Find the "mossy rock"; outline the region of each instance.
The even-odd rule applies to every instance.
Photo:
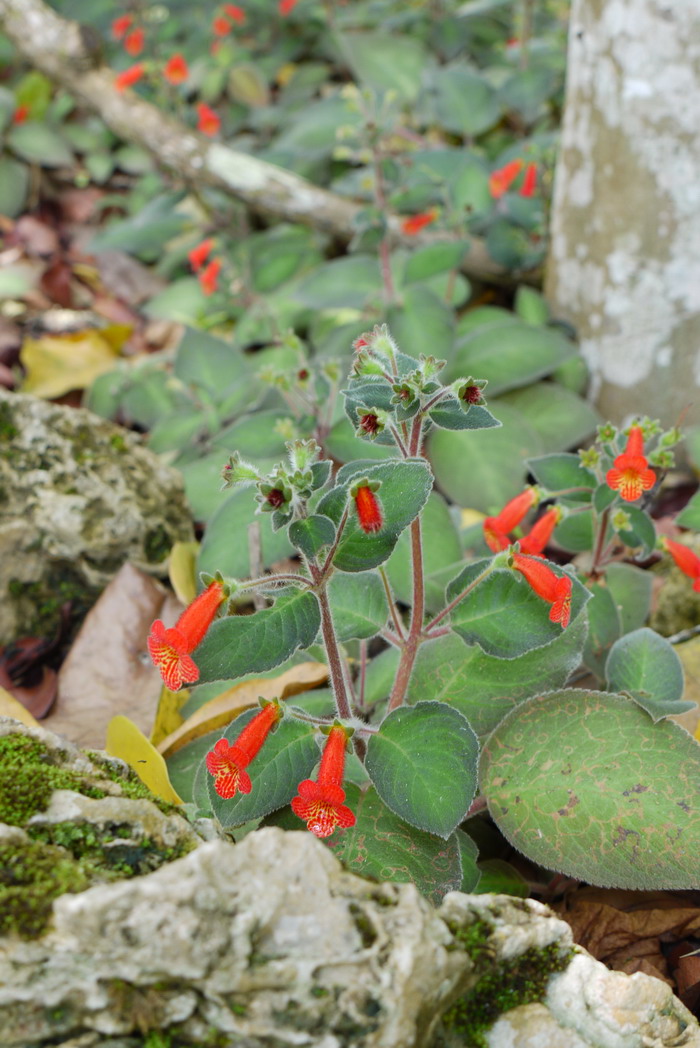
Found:
[[[0,718],[0,935],[16,935],[29,939],[42,935],[50,926],[53,900],[67,892],[81,892],[95,884],[143,875],[192,851],[202,840],[177,807],[156,797],[123,762],[99,753],[86,754],[51,732],[31,730],[9,718]]]
[[[166,465],[143,444],[142,438],[90,413],[46,402],[36,397],[0,390],[0,645],[22,636],[50,636],[57,632],[62,608],[69,602],[74,621],[80,621],[103,587],[127,560],[149,573],[164,574],[167,555],[175,541],[190,541],[194,532],[180,474]]]

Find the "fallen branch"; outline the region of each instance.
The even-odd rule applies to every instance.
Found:
[[[259,214],[311,226],[346,242],[353,237],[358,214],[365,206],[318,187],[298,175],[208,139],[130,91],[118,92],[114,85],[115,74],[100,62],[101,47],[89,28],[63,18],[40,0],[0,0],[0,27],[27,60],[95,112],[121,138],[138,144],[152,154],[158,163],[188,183],[212,186],[231,194]],[[491,259],[482,240],[473,237],[461,269],[468,276],[493,283],[512,285],[516,277]],[[426,233],[408,239],[401,233],[399,216],[390,215],[387,220],[393,244],[428,244],[447,239],[444,234]]]

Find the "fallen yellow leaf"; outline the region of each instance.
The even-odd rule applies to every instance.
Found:
[[[29,727],[40,727],[40,725],[30,712],[9,692],[0,686],[0,716],[10,717],[19,721]]]
[[[157,747],[161,741],[174,732],[184,723],[184,719],[180,712],[185,703],[189,698],[189,690],[185,689],[177,692],[171,691],[164,685],[161,691],[154,723],[150,738],[150,742]]]
[[[258,678],[233,686],[203,705],[177,729],[159,743],[157,747],[159,753],[166,757],[171,755],[193,740],[209,732],[225,727],[242,711],[255,705],[259,698],[271,699],[275,698],[284,699],[321,685],[328,680],[328,667],[321,663],[307,662],[293,667],[278,677],[270,679]]]
[[[49,399],[60,396],[71,390],[87,388],[100,375],[112,369],[119,354],[116,342],[121,346],[131,329],[123,325],[118,325],[119,335],[109,330],[87,329],[83,331],[59,335],[46,334],[36,339],[25,338],[20,354],[20,360],[27,373],[20,391]]]
[[[478,510],[469,508],[464,508],[460,510],[460,524],[462,529],[465,529],[476,524],[480,524],[485,519],[486,515]]]
[[[197,595],[196,574],[195,568],[199,545],[196,541],[180,542],[174,544],[170,553],[168,565],[169,580],[179,600],[185,605],[191,603]]]
[[[134,723],[123,715],[117,715],[111,719],[107,727],[106,752],[125,761],[136,773],[141,780],[151,791],[164,800],[176,804],[183,804],[182,800],[171,785],[165,762],[162,756]]]

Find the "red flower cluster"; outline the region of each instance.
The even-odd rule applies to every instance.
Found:
[[[30,117],[30,108],[27,104],[18,105],[15,110],[11,121],[15,124],[22,124]]]
[[[125,36],[123,45],[126,52],[133,57],[140,55],[143,51],[145,39],[145,33],[144,29],[139,27],[130,32]]]
[[[197,106],[198,121],[197,126],[198,131],[209,136],[214,136],[219,132],[221,123],[219,116],[206,103],[200,102]]]
[[[519,194],[524,197],[531,197],[535,193],[537,181],[537,165],[532,162],[526,165],[522,158],[517,158],[492,172],[489,178],[489,189],[493,199],[500,199],[511,187],[525,166],[525,171]]]
[[[381,507],[378,499],[370,487],[365,484],[359,487],[353,496],[359,524],[362,530],[368,534],[375,533],[381,529],[383,521]]]
[[[279,0],[278,6],[278,10],[281,16],[285,17],[291,13],[299,0]]]
[[[489,548],[496,553],[505,549],[511,544],[508,534],[521,523],[529,510],[538,503],[540,495],[537,488],[531,486],[509,501],[497,515],[492,517],[486,517],[483,522],[483,529],[484,539]]]
[[[237,792],[248,794],[252,789],[252,784],[249,774],[245,770],[260,750],[269,733],[282,716],[282,710],[276,702],[271,702],[263,707],[259,713],[247,724],[233,744],[229,744],[225,738],[218,740],[213,749],[207,753],[205,760],[207,769],[214,777],[214,787],[218,795],[226,799],[232,798]]]
[[[555,623],[560,623],[563,629],[569,624],[571,611],[572,580],[568,575],[558,576],[547,564],[543,559],[518,553],[513,555],[513,567],[521,573],[537,595],[552,605],[549,615],[550,620]]]
[[[137,63],[120,73],[115,78],[115,87],[118,92],[121,92],[137,83],[145,74],[145,68],[143,63]]]
[[[221,259],[215,258],[206,263],[214,246],[213,239],[207,238],[189,252],[188,257],[192,269],[196,272],[202,289],[206,295],[211,295],[217,290],[218,280],[222,265]]]
[[[174,627],[166,629],[162,621],[158,619],[153,623],[147,644],[152,661],[158,669],[167,688],[176,692],[183,684],[196,682],[199,678],[199,669],[190,655],[202,641],[226,595],[223,584],[216,581],[210,584],[183,612]]]
[[[648,461],[643,453],[643,433],[641,427],[634,424],[629,431],[627,443],[625,451],[614,459],[613,467],[606,473],[606,481],[609,487],[618,492],[624,501],[634,501],[640,497],[644,491],[650,490],[656,482],[656,474],[648,465]]]
[[[665,548],[671,555],[677,567],[687,576],[693,580],[693,590],[700,593],[700,557],[692,550],[688,547],[671,539],[665,538],[661,541]]]
[[[528,533],[519,540],[521,550],[523,553],[536,556],[542,553],[548,544],[555,528],[561,519],[562,515],[561,507],[554,506],[549,508],[535,524]]]
[[[180,52],[172,55],[166,64],[163,70],[163,75],[166,81],[174,85],[178,85],[186,81],[189,75],[189,70],[188,65],[184,57]]]
[[[116,18],[112,21],[111,28],[112,35],[115,40],[120,41],[133,24],[133,16],[126,14]]]
[[[342,787],[347,739],[347,734],[342,726],[335,726],[330,730],[324,749],[318,774],[317,780],[305,779],[298,785],[298,795],[291,800],[292,811],[307,823],[307,829],[318,837],[323,838],[331,835],[337,827],[347,828],[355,824],[356,818],[353,812],[345,804],[346,795]]]
[[[415,235],[427,226],[436,220],[438,213],[435,208],[430,211],[410,216],[402,220],[401,227],[402,232],[406,235]]]

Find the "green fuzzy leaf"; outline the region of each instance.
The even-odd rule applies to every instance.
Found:
[[[444,703],[427,701],[413,706],[397,708],[383,720],[377,733],[369,738],[365,766],[382,800],[393,812],[412,825],[447,839],[464,818],[474,796],[476,784],[477,739],[465,718],[455,709]]]
[[[424,644],[420,647],[408,691],[408,702],[415,703],[424,700],[427,696],[453,706],[463,714],[479,737],[486,737],[516,704],[543,691],[563,687],[569,677],[579,665],[587,629],[586,616],[582,615],[549,644],[512,659],[504,659],[485,654],[478,646],[467,646],[460,637],[452,633]]]
[[[478,854],[478,847],[469,835],[461,829],[456,829],[455,834],[459,845],[462,868],[462,880],[461,891],[467,893],[475,892],[481,878],[481,872],[477,864]]]
[[[475,430],[501,427],[501,422],[495,417],[482,405],[471,405],[465,411],[456,398],[449,398],[438,403],[429,413],[430,418],[436,426],[449,430]]]
[[[309,777],[320,756],[314,725],[286,715],[268,736],[259,752],[247,768],[252,781],[251,794],[237,794],[231,799],[220,798],[214,787],[214,777],[207,772],[209,800],[214,813],[224,827],[238,826],[250,820],[259,818],[288,804],[296,794],[299,782]],[[223,734],[232,745],[243,729],[260,710],[248,710],[236,718]]]
[[[8,156],[0,156],[0,214],[13,218],[21,214],[26,202],[29,185],[29,172],[26,165]]]
[[[355,75],[362,84],[379,91],[394,90],[405,102],[416,100],[420,89],[423,72],[428,60],[424,44],[415,37],[395,33],[354,31],[343,33],[343,61],[349,63]]]
[[[554,540],[564,549],[571,552],[581,552],[593,549],[594,538],[593,525],[593,515],[591,511],[576,513],[564,518],[556,527],[554,533]],[[608,541],[612,534],[612,528],[608,526],[607,531]]]
[[[655,724],[633,700],[614,694],[567,689],[528,700],[505,718],[490,737],[480,759],[480,784],[492,816],[505,837],[533,862],[592,884],[639,890],[679,890],[700,888],[697,856],[700,852],[700,806],[697,801],[700,778],[700,746],[685,730],[665,719]]]
[[[378,297],[381,286],[381,278],[377,258],[366,255],[353,255],[327,262],[305,277],[296,289],[295,298],[304,305],[313,309],[363,308],[369,299]]]
[[[542,448],[540,437],[523,415],[508,405],[496,401],[492,406],[498,413],[501,427],[491,429],[487,432],[471,431],[452,432],[436,428],[430,432],[427,445],[429,457],[440,489],[458,505],[488,512],[500,507],[524,486],[526,472],[525,459],[540,452]]]
[[[182,381],[195,387],[203,387],[218,401],[226,399],[229,390],[234,386],[239,392],[240,409],[249,408],[253,392],[253,383],[250,366],[238,348],[205,332],[188,328],[178,347],[174,367],[175,375]],[[228,414],[233,410],[228,404]]]
[[[526,323],[533,326],[542,326],[548,323],[550,315],[548,303],[542,294],[525,284],[518,286],[515,297],[514,308],[517,315]]]
[[[289,537],[294,546],[302,552],[308,559],[313,560],[321,549],[332,545],[336,534],[336,528],[330,518],[317,514],[313,514],[306,518],[292,522],[289,528]]]
[[[480,134],[492,127],[498,122],[501,114],[501,106],[496,92],[485,77],[460,62],[440,69],[433,76],[434,108],[437,120],[445,129],[461,136],[470,137]]]
[[[350,515],[333,562],[338,569],[349,572],[361,572],[377,566],[388,559],[401,532],[414,520],[425,504],[432,487],[432,476],[423,461],[407,460],[377,464],[359,461],[351,463],[341,469],[336,478],[336,487],[322,497],[317,506],[317,512],[328,516],[338,525],[348,501],[350,487],[353,481],[366,477],[371,481],[381,481],[381,486],[377,493],[383,516],[383,525],[377,533],[365,534],[359,526],[354,506],[350,506]]]
[[[612,563],[606,569],[606,581],[615,601],[620,617],[622,634],[630,633],[644,625],[650,611],[653,578],[651,573],[625,563]]]
[[[530,894],[530,889],[528,884],[522,876],[511,864],[499,859],[490,859],[478,863],[478,869],[480,876],[477,886],[472,890],[476,894],[492,893],[497,894],[504,894],[522,898],[528,898]]]
[[[532,384],[504,395],[498,402],[509,404],[522,413],[530,422],[539,434],[546,449],[553,452],[558,452],[579,444],[592,434],[600,420],[600,416],[584,399],[555,383],[549,381]]]
[[[691,529],[696,531],[700,531],[700,491],[698,491],[692,497],[684,509],[680,512],[676,518],[676,522],[679,526]]]
[[[47,124],[36,121],[27,121],[26,123],[13,126],[6,134],[6,141],[11,150],[23,159],[47,167],[67,167],[73,163],[73,153],[61,135]]]
[[[621,623],[615,600],[608,587],[594,582],[589,588],[592,596],[586,607],[589,624],[589,632],[583,656],[584,664],[599,677],[603,678],[605,663],[611,647],[621,634]],[[614,688],[610,690],[621,690]]]
[[[404,272],[404,284],[407,285],[425,280],[433,276],[459,267],[469,245],[464,242],[445,242],[428,245],[413,252],[409,257]]]
[[[548,644],[562,633],[562,626],[549,620],[550,604],[538,597],[518,572],[498,569],[493,571],[458,604],[451,614],[451,626],[467,644],[476,643],[488,654],[502,658],[511,659]],[[447,587],[448,601],[453,599],[484,570],[489,561],[483,560],[470,565]],[[590,593],[576,578],[572,578],[571,623],[575,620],[590,597]],[[550,564],[557,576],[565,573]]]
[[[295,592],[278,598],[274,606],[246,616],[228,616],[213,623],[203,641],[195,651],[194,658],[200,670],[199,684],[215,680],[229,680],[246,674],[270,669],[280,664],[299,648],[306,648],[314,641],[320,625],[320,612],[317,599],[311,592]]]
[[[422,894],[437,906],[447,891],[461,889],[462,873],[459,844],[455,834],[444,840],[437,836],[412,828],[385,806],[374,788],[369,788],[361,792],[355,784],[347,783],[346,802],[356,815],[356,824],[345,831],[335,833],[324,841],[346,868],[365,877],[398,882],[413,882]]]
[[[682,663],[670,642],[649,628],[641,628],[620,638],[612,647],[605,668],[605,673],[609,690],[629,694],[656,722],[667,716],[683,713],[695,706],[693,701],[683,701],[684,679]]]
[[[604,482],[598,485],[593,496],[593,505],[597,513],[601,513],[615,502],[617,498],[617,493]]]
[[[353,639],[368,639],[375,636],[385,625],[389,614],[384,587],[380,578],[375,572],[359,572],[354,574],[336,573],[332,576],[328,588],[332,614],[338,640],[343,643]]]
[[[593,491],[597,485],[596,477],[591,471],[582,466],[578,455],[566,453],[555,453],[527,460],[527,465],[537,483],[554,495],[566,491],[566,498],[570,501],[590,501]],[[579,491],[570,489],[583,489]]]
[[[250,577],[251,571],[247,538],[247,530],[250,525],[258,522],[260,537],[262,566],[267,569],[274,563],[290,555],[294,551],[286,532],[273,532],[269,513],[256,515],[254,502],[250,490],[245,489],[232,492],[210,519],[198,556],[197,570],[212,574],[218,570],[225,576],[241,579]],[[239,541],[232,541],[232,535],[240,536]]]
[[[388,310],[387,319],[391,331],[403,353],[417,359],[420,354],[430,354],[445,359],[451,357],[454,338],[454,310],[432,288],[422,284],[413,284],[404,290],[400,306],[393,306]]]
[[[635,506],[625,506],[624,510],[630,517],[630,527],[617,532],[624,544],[633,548],[642,546],[643,555],[648,556],[656,547],[656,531],[652,520],[646,512]]]

